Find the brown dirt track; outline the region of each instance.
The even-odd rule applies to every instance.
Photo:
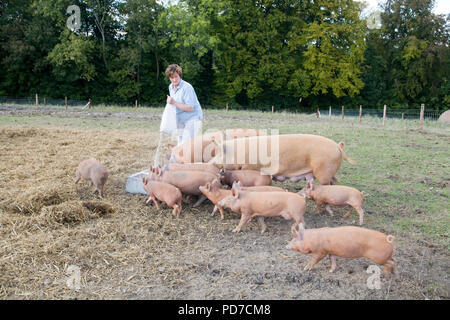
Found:
[[[324,259],[310,273],[302,270],[310,257],[286,250],[285,246],[291,238],[290,227],[292,222],[280,218],[266,219],[268,228],[264,235],[260,234],[258,224],[253,220],[239,235],[231,232],[239,220],[239,215],[228,212],[222,222],[218,215],[210,217],[213,205],[206,201],[197,209],[185,205],[180,219],[170,216],[171,209],[165,206],[163,212],[158,212],[155,207],[144,205],[146,197],[125,193],[125,181],[127,176],[148,166],[157,145],[158,133],[141,130],[87,130],[23,127],[0,127],[0,142],[2,146],[0,174],[0,282],[0,297],[4,299],[257,299],[401,299],[448,298],[448,290],[424,290],[431,283],[448,281],[448,258],[438,247],[418,245],[407,239],[398,241],[395,254],[399,269],[399,279],[382,279],[380,291],[367,289],[366,281],[370,275],[366,271],[371,262],[365,259],[337,259],[337,270],[333,274],[328,273],[329,259]],[[105,187],[105,199],[101,201],[93,195],[86,183],[73,184],[75,170],[80,160],[93,156],[109,168],[110,177]],[[317,215],[309,202],[305,217],[308,227],[335,226],[349,224],[349,220],[339,219],[331,221],[325,213]],[[69,265],[77,265],[81,271],[81,289],[77,291],[67,287],[66,281],[69,276],[66,272]],[[337,210],[337,216],[342,216],[343,210]]]

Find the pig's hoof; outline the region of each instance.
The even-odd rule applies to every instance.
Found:
[[[239,232],[239,229],[236,228],[231,231],[233,232]]]

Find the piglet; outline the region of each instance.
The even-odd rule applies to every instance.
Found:
[[[182,195],[181,191],[176,187],[170,184],[158,181],[153,181],[143,177],[143,184],[145,189],[149,196],[148,201],[147,199],[146,204],[152,200],[155,204],[159,211],[159,205],[158,200],[159,200],[167,204],[168,206],[173,208],[172,215],[179,217],[181,213],[182,205],[181,203]]]
[[[233,232],[239,232],[254,216],[258,216],[258,220],[261,225],[261,233],[264,233],[266,226],[262,217],[272,217],[281,216],[288,220],[293,219],[296,221],[292,226],[292,230],[295,230],[296,226],[304,222],[303,217],[306,206],[305,198],[297,194],[289,192],[269,192],[243,191],[233,188],[231,190],[232,194],[219,202],[219,205],[223,207],[225,206],[236,212],[241,214],[240,222]]]
[[[200,186],[199,189],[215,206],[212,213],[211,214],[212,217],[218,209],[219,211],[221,216],[221,220],[225,219],[224,218],[224,212],[223,207],[218,205],[219,202],[223,199],[232,194],[230,190],[226,190],[221,188],[221,185],[218,179],[214,179],[211,183],[208,183],[204,186]]]
[[[76,185],[81,178],[85,180],[89,181],[89,186],[95,185],[96,189],[95,188],[94,193],[99,192],[100,198],[103,198],[103,188],[108,178],[109,174],[107,169],[94,158],[92,158],[85,160],[81,161],[76,171],[76,178],[74,182]]]
[[[261,175],[260,171],[252,170],[229,170],[221,169],[219,172],[221,181],[220,182],[224,185],[232,186],[233,182],[240,181],[243,187],[256,186],[268,186],[272,184],[272,179],[270,175]]]
[[[318,212],[320,211],[320,207],[325,203],[325,210],[333,217],[333,212],[329,206],[329,205],[342,206],[349,206],[350,208],[343,217],[347,217],[354,208],[358,212],[360,225],[364,224],[363,223],[364,212],[361,206],[364,194],[355,188],[339,185],[316,185],[312,182],[308,182],[306,187],[301,190],[298,194],[303,195],[310,199],[313,199],[316,203]]]
[[[334,271],[336,267],[336,257],[355,258],[365,257],[373,262],[384,266],[383,271],[383,275],[390,272],[395,273],[395,263],[392,257],[394,248],[394,237],[381,232],[360,227],[350,226],[346,226],[330,228],[329,227],[314,229],[303,229],[301,224],[299,230],[301,231],[293,230],[294,237],[285,248],[298,251],[304,254],[312,253],[312,258],[303,270],[311,270],[313,266],[326,256],[329,255],[331,265],[330,272]]]

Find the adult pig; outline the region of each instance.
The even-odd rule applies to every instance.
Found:
[[[259,170],[265,174],[272,175],[274,179],[281,181],[288,179],[298,181],[302,179],[313,178],[318,180],[320,184],[329,184],[336,180],[334,177],[341,165],[343,157],[351,163],[355,163],[345,153],[343,149],[344,143],[337,143],[327,138],[321,136],[306,134],[287,134],[285,135],[259,136],[240,138],[232,140],[228,140],[217,144],[219,152],[210,162],[219,168],[232,169],[239,165],[241,170]]]
[[[216,146],[212,141],[221,142],[226,140],[244,137],[263,135],[265,133],[254,129],[237,128],[235,129],[228,129],[224,131],[218,131],[197,136],[177,146],[171,146],[171,153],[173,158],[176,163],[180,163],[209,162],[216,154]]]

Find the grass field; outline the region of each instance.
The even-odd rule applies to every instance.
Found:
[[[144,206],[145,196],[125,194],[125,180],[128,175],[148,167],[156,149],[161,109],[103,107],[90,110],[55,108],[44,108],[38,111],[26,106],[0,106],[0,139],[2,146],[0,180],[0,297],[5,299],[18,298],[70,299],[74,298],[229,299],[405,299],[446,299],[450,298],[449,265],[450,242],[449,238],[450,126],[425,120],[423,132],[418,131],[419,121],[388,119],[384,127],[380,118],[364,117],[359,124],[357,118],[323,117],[318,119],[313,115],[263,112],[205,110],[204,130],[234,128],[277,129],[281,133],[307,133],[325,136],[337,142],[344,141],[346,153],[358,163],[354,166],[344,161],[337,175],[340,184],[352,186],[368,194],[364,201],[365,227],[395,235],[399,279],[382,279],[382,289],[368,290],[366,269],[372,263],[365,259],[338,259],[336,273],[328,274],[328,260],[324,259],[310,273],[301,271],[310,257],[283,249],[292,236],[289,231],[291,223],[280,218],[267,219],[268,232],[260,236],[257,222],[252,222],[237,235],[230,232],[239,222],[239,215],[228,212],[224,221],[209,215],[213,206],[208,202],[196,209],[186,205],[179,219],[171,218],[169,207],[160,214],[154,207]],[[79,160],[93,156],[110,168],[111,176],[105,187],[105,200],[98,201],[86,184],[73,185],[74,173]],[[335,216],[331,217],[325,212],[316,215],[314,204],[309,201],[305,218],[308,227],[338,226],[351,224],[358,220],[356,211],[346,220],[342,216],[346,209],[335,209]],[[68,265],[77,265],[81,270],[81,290],[71,290],[66,283]],[[291,191],[298,191],[304,186],[304,182],[282,184]]]

